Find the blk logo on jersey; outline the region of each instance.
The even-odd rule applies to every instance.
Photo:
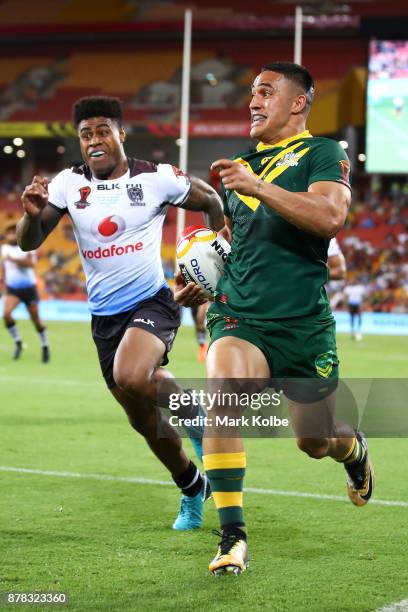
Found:
[[[79,189],[80,196],[80,200],[74,203],[76,208],[79,209],[83,209],[90,205],[90,204],[87,200],[91,192],[91,188],[88,186],[84,186]]]
[[[100,242],[106,243],[115,240],[121,235],[122,235],[126,228],[126,224],[124,219],[118,215],[112,215],[101,219],[95,219],[91,225],[91,230],[96,239]]]

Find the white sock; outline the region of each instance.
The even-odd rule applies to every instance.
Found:
[[[198,343],[200,346],[205,344],[206,340],[206,331],[197,331],[197,339]]]
[[[16,343],[22,341],[16,324],[15,323],[10,326],[7,326],[7,328],[12,338]]]
[[[38,331],[38,334],[40,338],[41,345],[44,346],[48,346],[48,337],[47,330],[48,329],[44,328],[40,331]]]

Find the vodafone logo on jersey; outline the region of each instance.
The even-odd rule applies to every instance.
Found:
[[[123,234],[126,228],[125,220],[120,215],[112,215],[101,219],[95,219],[91,225],[91,231],[98,242],[107,243],[112,242]],[[143,250],[143,242],[139,241],[134,243],[117,246],[113,243],[105,248],[99,247],[93,250],[87,249],[81,249],[83,257],[89,260],[93,259],[97,260],[126,255],[134,253]]]
[[[91,232],[98,241],[104,243],[111,242],[116,239],[121,235],[122,235],[126,228],[125,220],[120,216],[115,214],[104,218],[101,220],[96,218],[91,225]]]

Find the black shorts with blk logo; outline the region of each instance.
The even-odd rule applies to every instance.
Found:
[[[180,308],[174,300],[172,291],[165,286],[150,298],[139,303],[131,310],[113,315],[104,316],[92,315],[92,334],[97,350],[102,373],[107,385],[111,390],[116,384],[113,377],[113,364],[117,349],[127,329],[134,327],[144,329],[161,339],[166,346],[161,366],[168,363],[167,355],[170,351],[180,323]]]

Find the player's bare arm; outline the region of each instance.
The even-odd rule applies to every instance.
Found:
[[[345,280],[347,271],[345,259],[343,254],[341,252],[337,255],[328,258],[329,274],[329,280]]]
[[[243,195],[255,197],[274,210],[289,222],[304,231],[328,238],[334,237],[343,226],[351,200],[351,194],[349,188],[342,184],[332,181],[320,181],[310,185],[308,192],[291,192],[261,180],[256,174],[251,173],[242,165],[228,159],[222,159],[214,161],[211,167],[220,169],[220,176],[226,189],[233,190]]]
[[[62,216],[62,212],[60,212],[50,205],[48,201],[48,178],[35,175],[31,184],[26,187],[22,195],[22,203],[24,211],[24,215],[17,225],[17,241],[21,249],[25,251],[34,250],[39,247],[59,221]]]
[[[34,263],[33,259],[32,254],[28,254],[26,257],[19,259],[10,255],[6,256],[5,259],[14,263],[19,267],[22,268],[32,268],[34,267]]]
[[[224,224],[223,208],[221,199],[215,190],[209,185],[200,179],[191,176],[192,188],[190,194],[187,200],[181,207],[187,210],[200,211],[206,215],[206,222],[212,230],[218,231],[223,228]]]

